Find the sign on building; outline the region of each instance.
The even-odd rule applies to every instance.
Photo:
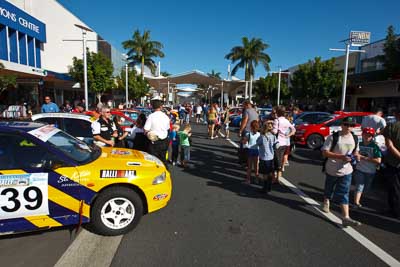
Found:
[[[362,46],[366,45],[370,43],[370,38],[371,34],[370,32],[360,31],[351,31],[350,34],[350,42],[352,46]]]

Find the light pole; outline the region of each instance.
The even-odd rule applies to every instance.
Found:
[[[277,99],[277,103],[278,107],[280,103],[280,96],[281,76],[282,73],[286,74],[290,74],[290,72],[283,72],[281,71],[281,67],[279,67],[279,71],[277,72],[271,72],[274,73],[278,73],[278,86]]]
[[[126,78],[125,84],[126,88],[126,106],[128,109],[129,105],[128,92],[128,63],[125,64]]]
[[[160,83],[159,85],[164,85],[166,84],[167,86],[167,99],[168,105],[171,100],[172,104],[173,106],[174,104],[174,87],[171,87],[171,85],[174,86],[178,85],[175,83],[173,83],[168,80],[167,83]]]
[[[224,93],[223,88],[224,84],[222,80],[220,84],[215,84],[215,86],[221,86],[221,92],[220,105],[222,108],[223,104],[224,97],[223,95]]]
[[[345,108],[346,89],[347,83],[348,64],[349,58],[349,53],[352,52],[364,53],[366,51],[364,50],[352,50],[351,51],[350,46],[360,46],[368,44],[370,41],[370,32],[352,31],[350,33],[350,38],[348,39],[342,40],[344,41],[346,45],[346,49],[333,49],[331,48],[328,50],[333,51],[337,51],[346,52],[346,57],[344,70],[344,74],[342,86],[341,108],[342,112]]]
[[[254,76],[250,75],[249,90],[249,99],[252,104],[252,98],[253,90],[252,92],[253,86],[253,77]]]
[[[126,106],[128,109],[129,105],[128,90],[129,90],[128,85],[128,69],[129,71],[128,66],[128,55],[124,54],[123,54],[125,57],[125,75],[126,75],[125,79],[125,83],[126,99]]]
[[[92,32],[94,31],[89,28],[81,25],[75,24],[74,24],[76,27],[81,29],[82,31],[82,39],[68,40],[62,40],[65,41],[82,41],[83,45],[83,53],[84,73],[84,85],[85,109],[88,110],[88,101],[89,103],[88,94],[88,87],[87,68],[87,50],[86,52],[87,45],[87,41],[99,41],[97,40],[87,40],[86,37],[87,32]]]

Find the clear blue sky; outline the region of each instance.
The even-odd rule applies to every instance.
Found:
[[[371,42],[385,38],[387,27],[392,24],[396,29],[396,33],[400,34],[400,0],[372,0],[356,1],[338,0],[334,1],[316,0],[292,0],[282,1],[248,0],[244,1],[212,0],[191,1],[185,0],[143,1],[121,0],[90,0],[60,0],[58,1],[123,53],[121,42],[131,38],[134,30],[150,30],[152,39],[163,43],[165,56],[161,61],[161,70],[174,74],[197,69],[208,73],[213,69],[226,77],[228,61],[224,57],[232,47],[240,45],[243,36],[260,38],[270,46],[266,51],[272,59],[270,64],[272,71],[280,67],[287,68],[307,61],[319,55],[324,59],[340,55],[340,52],[330,52],[328,48],[342,48],[343,44],[338,42],[346,38],[351,30],[371,31]],[[266,72],[259,66],[254,77],[265,76]],[[243,78],[243,71],[239,71],[236,76]]]

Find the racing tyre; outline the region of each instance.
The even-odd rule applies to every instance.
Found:
[[[115,187],[106,190],[99,195],[91,208],[91,224],[92,230],[96,233],[103,235],[111,236],[124,234],[130,231],[138,224],[143,214],[143,204],[141,199],[136,192],[128,188],[122,187]]]
[[[324,139],[321,135],[317,134],[313,134],[309,136],[307,140],[307,144],[308,148],[313,149],[317,149],[321,147],[322,147],[323,143],[324,143]]]

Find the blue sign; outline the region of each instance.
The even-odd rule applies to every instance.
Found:
[[[24,33],[42,42],[46,42],[46,28],[45,24],[31,16],[25,12],[4,0],[0,0],[0,23],[20,32]]]

